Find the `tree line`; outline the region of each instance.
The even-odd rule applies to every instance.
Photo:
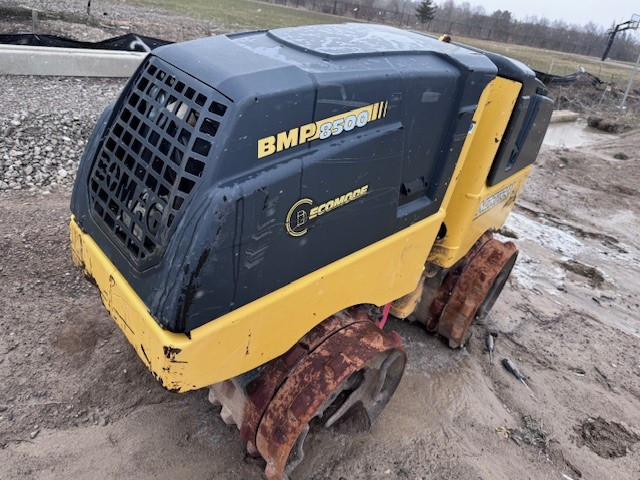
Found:
[[[272,3],[297,7],[362,20],[413,28],[439,34],[448,34],[456,36],[510,43],[565,52],[599,57],[605,48],[608,29],[591,22],[584,25],[571,24],[562,20],[550,20],[544,17],[528,16],[520,20],[516,19],[510,11],[506,10],[487,11],[484,7],[454,0],[431,1],[401,0],[262,0]],[[634,61],[640,50],[640,44],[630,32],[622,32],[617,36],[608,58],[625,61]]]

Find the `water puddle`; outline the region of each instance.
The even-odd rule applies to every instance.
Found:
[[[552,148],[575,148],[592,144],[603,141],[613,140],[619,137],[599,131],[588,127],[585,121],[576,121],[574,122],[563,122],[550,124],[542,144]]]
[[[640,326],[635,312],[633,296],[636,291],[628,289],[626,285],[636,285],[640,277],[640,263],[637,249],[633,246],[616,240],[610,241],[581,230],[573,231],[568,225],[560,226],[545,218],[531,218],[518,212],[511,212],[505,225],[517,235],[521,253],[511,274],[520,287],[546,297],[558,305],[590,312],[599,322],[640,338]],[[597,303],[608,309],[606,314],[592,309]],[[573,286],[567,295],[567,283],[572,284],[573,277]]]

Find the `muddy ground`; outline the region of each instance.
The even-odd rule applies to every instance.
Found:
[[[392,321],[389,326],[402,333],[410,356],[408,370],[388,409],[370,432],[352,437],[339,431],[322,433],[312,443],[308,460],[302,466],[298,478],[332,479],[403,478],[563,478],[640,478],[640,317],[638,308],[640,287],[638,196],[640,130],[615,137],[597,137],[598,143],[574,148],[544,148],[537,168],[502,234],[516,240],[522,251],[514,274],[485,325],[480,325],[466,350],[453,351],[415,325]],[[0,198],[0,431],[0,478],[223,478],[261,478],[261,462],[246,458],[235,429],[224,424],[202,391],[182,395],[165,392],[148,373],[102,307],[97,291],[71,267],[67,235],[69,192],[61,188],[45,196],[35,192],[4,192]],[[497,332],[497,361],[507,355],[517,361],[528,378],[533,395],[498,365],[489,365],[481,337],[486,330]]]
[[[554,479],[640,479],[640,459],[640,219],[640,128],[617,136],[584,134],[580,125],[555,127],[524,193],[501,234],[517,243],[522,251],[515,270],[495,308],[464,350],[454,351],[416,325],[393,321],[387,326],[402,333],[409,355],[408,369],[393,399],[372,431],[352,437],[340,430],[321,432],[308,444],[308,456],[295,477],[302,479]],[[69,187],[62,183],[55,187],[0,191],[0,479],[116,478],[177,478],[262,479],[262,462],[246,458],[236,429],[225,425],[203,391],[181,394],[167,393],[156,383],[105,312],[96,290],[72,266],[68,247]],[[50,118],[42,143],[57,135],[83,140],[102,108],[115,97],[123,82],[117,81],[1,78],[0,142],[15,146],[39,137],[31,118]],[[516,361],[528,378],[531,393],[497,363],[507,355]],[[496,332],[496,364],[489,365],[482,338],[487,331]],[[18,114],[30,138],[8,136],[5,127]],[[61,119],[69,114],[69,104],[82,127],[70,134]],[[34,83],[43,87],[44,96],[30,95]]]

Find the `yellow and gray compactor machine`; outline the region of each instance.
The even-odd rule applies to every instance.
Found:
[[[251,455],[264,457],[267,479],[285,479],[304,456],[304,440],[311,425],[328,427],[355,414],[367,428],[377,419],[401,380],[407,358],[399,334],[381,329],[388,315],[420,322],[455,348],[465,345],[473,320],[487,314],[503,287],[518,254],[514,243],[497,241],[491,234],[504,223],[535,161],[554,106],[530,68],[508,58],[442,42],[421,34],[368,23],[296,27],[213,37],[158,48],[144,60],[115,103],[105,110],[90,138],[79,168],[72,200],[71,239],[74,263],[95,281],[107,309],[141,359],[165,388],[179,393],[209,386],[211,400],[221,404],[223,420],[237,425]]]

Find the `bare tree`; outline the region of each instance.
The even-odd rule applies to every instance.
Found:
[[[455,36],[484,39],[594,56],[600,56],[606,44],[605,29],[592,23],[583,26],[571,24],[564,21],[551,21],[545,17],[533,16],[516,19],[509,10],[498,10],[488,13],[482,6],[454,0],[301,0],[296,0],[296,5],[324,12],[414,28],[427,28],[430,32]],[[634,61],[640,46],[637,36],[625,34],[619,34],[610,52],[611,59]],[[294,0],[262,0],[273,3],[290,3]]]

